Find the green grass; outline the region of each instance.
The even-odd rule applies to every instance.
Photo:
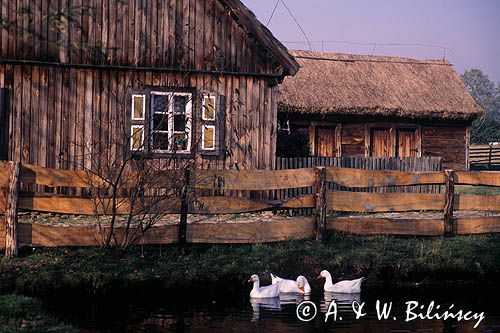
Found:
[[[329,236],[325,244],[319,245],[312,241],[290,241],[274,244],[244,245],[198,245],[190,247],[188,255],[180,258],[176,246],[146,246],[142,257],[141,246],[133,247],[126,255],[116,250],[106,251],[94,248],[26,249],[21,257],[11,261],[0,261],[0,292],[16,292],[33,294],[67,288],[75,288],[90,295],[103,294],[115,289],[152,285],[162,288],[193,287],[216,285],[225,281],[238,285],[251,274],[258,273],[266,283],[270,272],[291,277],[303,274],[312,280],[322,268],[330,270],[336,279],[363,276],[367,277],[366,286],[391,285],[433,285],[450,283],[492,283],[500,278],[500,235],[484,235],[428,238],[420,237],[356,236],[337,233]]]
[[[500,195],[500,187],[484,186],[473,186],[461,185],[457,185],[455,189],[456,193],[464,194],[485,195]]]
[[[44,312],[41,305],[40,301],[29,297],[11,294],[0,295],[0,332],[76,332],[76,329],[68,325],[59,322],[55,319]]]

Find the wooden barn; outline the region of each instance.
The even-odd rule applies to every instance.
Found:
[[[174,157],[196,159],[206,167],[220,168],[265,169],[274,168],[277,130],[277,85],[288,75],[294,75],[300,67],[287,50],[240,0],[159,0],[155,1],[123,0],[62,0],[46,1],[2,0],[0,12],[2,22],[0,37],[0,158],[67,170],[79,166],[92,167],[96,157],[105,162],[129,154],[159,160],[168,160]]]
[[[326,156],[401,157],[442,156],[444,168],[467,169],[467,152],[470,136],[470,123],[483,112],[466,90],[452,64],[444,60],[418,60],[396,57],[355,55],[302,51],[290,51],[302,67],[297,75],[286,79],[279,87],[280,95],[278,105],[280,128],[292,133],[301,132],[308,139],[311,155]]]

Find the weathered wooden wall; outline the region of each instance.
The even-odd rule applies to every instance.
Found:
[[[2,0],[1,12],[2,22],[2,32],[0,36],[0,58],[5,59],[32,60],[76,64],[110,65],[163,68],[182,68],[186,69],[243,72],[274,73],[279,65],[263,52],[264,47],[257,44],[245,27],[234,19],[234,8],[230,8],[225,1],[211,0],[107,0]]]
[[[466,160],[467,152],[466,148],[468,143],[466,140],[467,130],[466,126],[455,127],[451,126],[431,126],[425,125],[422,130],[422,156],[439,156],[443,158],[443,164],[444,168],[458,170],[463,170],[467,169],[467,165]]]
[[[128,145],[123,131],[129,132],[128,123],[131,89],[148,86],[193,88],[200,92],[218,93],[225,97],[225,140],[227,156],[206,156],[201,160],[205,168],[272,168],[274,164],[276,133],[276,85],[284,73],[284,68],[267,44],[262,46],[264,38],[273,38],[266,30],[259,39],[251,30],[258,24],[248,19],[247,10],[234,0],[88,0],[1,0],[0,12],[2,21],[0,37],[0,88],[6,88],[9,104],[9,137],[7,158],[55,168],[71,168],[74,163],[81,164],[82,155],[92,152],[102,155],[102,142],[121,142],[113,138],[123,137],[123,146]],[[198,102],[193,117],[195,122],[201,107]],[[105,154],[118,154],[118,145]],[[199,140],[200,132],[192,140]],[[113,156],[101,156],[104,160]]]
[[[466,157],[467,155],[468,135],[468,124],[456,124],[437,121],[435,126],[427,121],[410,121],[402,119],[366,118],[359,117],[355,118],[328,116],[330,117],[321,118],[301,115],[286,115],[280,114],[280,119],[288,118],[290,122],[291,130],[300,128],[301,132],[308,129],[303,128],[312,121],[319,125],[321,122],[330,123],[336,123],[341,124],[341,157],[369,157],[370,152],[367,143],[367,139],[369,136],[369,126],[376,126],[383,123],[382,127],[386,127],[388,122],[401,126],[416,126],[421,128],[421,143],[422,151],[421,156],[426,157],[442,157],[443,161],[443,168],[448,169],[463,170],[467,169]]]
[[[83,156],[91,153],[105,159],[113,156],[102,156],[102,153],[122,155],[119,149],[129,148],[124,131],[128,134],[130,109],[129,95],[133,89],[149,86],[189,87],[218,93],[226,97],[225,116],[226,145],[229,152],[223,161],[223,155],[204,158],[203,164],[208,167],[220,168],[229,167],[272,169],[275,163],[276,115],[275,86],[269,85],[265,78],[246,76],[222,76],[216,77],[206,74],[190,75],[170,73],[138,72],[134,71],[62,68],[28,65],[21,66],[6,64],[0,64],[0,87],[5,87],[11,95],[9,146],[9,159],[44,166],[64,169],[82,165]],[[107,142],[124,142],[121,147],[117,143],[110,151],[102,146]],[[196,99],[195,106],[199,113],[201,107]]]

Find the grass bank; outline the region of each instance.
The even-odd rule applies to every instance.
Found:
[[[0,261],[0,292],[6,293],[13,292],[37,295],[70,288],[90,295],[103,294],[123,289],[136,290],[148,287],[167,289],[198,288],[221,285],[243,290],[249,289],[245,284],[247,276],[254,273],[260,274],[264,283],[268,282],[270,272],[289,277],[303,274],[311,280],[323,269],[330,269],[335,279],[366,276],[366,288],[385,285],[394,286],[456,284],[489,284],[500,279],[500,235],[486,235],[426,238],[422,237],[366,236],[338,234],[329,235],[324,244],[318,245],[312,241],[291,241],[274,244],[244,245],[197,245],[190,247],[188,255],[180,257],[175,246],[136,246],[125,254],[115,251],[105,251],[93,248],[24,249],[19,258],[11,261]]]
[[[40,301],[29,297],[18,295],[9,294],[7,295],[0,295],[0,332],[44,332],[48,331],[53,332],[76,332],[77,330],[70,326],[60,322],[46,313],[42,308]]]

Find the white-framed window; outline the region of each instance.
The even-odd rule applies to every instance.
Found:
[[[144,149],[144,126],[142,125],[132,125],[131,127],[130,140],[130,149],[135,151],[139,151]]]
[[[204,95],[203,97],[202,112],[202,120],[214,121],[216,116],[216,110],[215,106],[216,104],[216,100],[215,95]]]
[[[150,119],[151,135],[151,148],[154,153],[189,153],[191,149],[192,109],[192,94],[180,92],[166,92],[152,91],[150,94],[150,99],[151,115]]]
[[[203,125],[202,128],[202,149],[204,150],[208,150],[213,151],[216,149],[216,145],[215,136],[216,129],[215,125]]]
[[[146,95],[142,94],[132,94],[132,106],[131,119],[134,120],[139,120],[143,121],[145,119],[146,99]]]

